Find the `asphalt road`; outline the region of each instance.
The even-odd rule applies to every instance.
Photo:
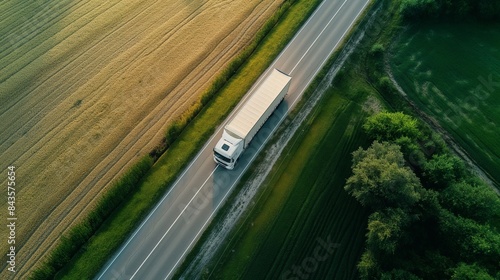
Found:
[[[97,279],[169,279],[198,239],[226,198],[275,129],[300,98],[302,94],[326,61],[342,40],[370,0],[329,0],[323,2],[294,38],[254,86],[254,89],[274,67],[292,76],[289,92],[285,99],[255,137],[240,159],[235,169],[230,171],[216,165],[213,160],[212,149],[221,136],[225,123],[220,126],[214,135],[190,164],[179,179],[139,227],[99,273]],[[245,97],[226,121],[227,122],[245,101]]]

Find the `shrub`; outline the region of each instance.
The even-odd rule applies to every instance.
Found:
[[[457,267],[453,269],[453,273],[451,277],[452,280],[470,280],[476,279],[489,280],[494,280],[494,278],[490,275],[488,273],[484,268],[480,267],[476,264],[468,265],[470,264],[460,263]]]
[[[360,274],[360,279],[376,279],[380,278],[381,271],[380,266],[378,263],[378,259],[375,256],[372,251],[368,250],[364,250],[366,251],[362,254],[361,259],[357,266],[358,270]]]
[[[440,155],[434,155],[431,160],[430,160],[424,164],[424,177],[434,186],[442,189],[452,183],[460,180],[464,177],[466,173],[466,169],[465,165],[462,160],[457,157],[450,154],[442,154]]]
[[[370,55],[375,56],[381,56],[383,55],[385,51],[385,47],[380,43],[377,43],[373,45],[370,51]]]
[[[411,140],[416,141],[422,136],[416,119],[401,112],[392,113],[390,112],[382,112],[370,117],[369,117],[363,126],[364,129],[371,138],[380,141],[394,141],[402,137],[407,137]]]
[[[484,184],[471,184],[461,181],[463,182],[453,183],[441,192],[440,199],[442,205],[456,214],[482,222],[486,222],[491,221],[500,217],[500,199],[492,189]]]

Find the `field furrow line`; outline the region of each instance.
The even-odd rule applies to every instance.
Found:
[[[342,239],[338,232],[332,232],[333,224],[341,224],[347,226],[349,222],[338,218],[349,216],[345,212],[347,208],[340,208],[345,210],[341,212],[332,212],[331,210],[325,209],[324,215],[319,216],[311,215],[312,212],[318,211],[317,209],[321,203],[313,204],[319,200],[332,198],[331,205],[341,204],[345,204],[345,200],[341,200],[342,196],[331,197],[332,190],[325,189],[323,192],[315,192],[313,189],[318,186],[332,185],[332,182],[326,183],[331,180],[327,170],[337,170],[335,165],[325,169],[321,174],[314,174],[320,181],[311,182],[311,186],[306,186],[311,188],[311,193],[316,193],[313,197],[308,197],[304,207],[312,209],[311,213],[300,212],[294,223],[297,227],[297,232],[289,231],[285,240],[292,240],[291,236],[300,236],[307,235],[300,240],[309,240],[311,244],[305,244],[289,241],[295,245],[288,249],[287,245],[282,246],[278,255],[268,275],[273,275],[285,270],[282,266],[286,265],[290,267],[294,264],[294,260],[304,258],[311,255],[309,250],[317,246],[316,242],[317,238],[326,238],[330,236],[332,241],[337,241]],[[344,127],[340,127],[338,122],[331,126],[325,134],[325,139],[330,138],[326,135],[341,131]],[[346,148],[347,141],[341,140],[336,151],[342,151]],[[332,155],[331,159],[325,165],[339,164],[333,158],[337,155]],[[300,250],[298,254],[288,253],[289,250],[295,251]],[[318,154],[310,156],[314,158]],[[309,248],[304,251],[301,251],[305,248]],[[325,140],[319,141],[323,143]]]
[[[211,71],[215,63],[219,61],[222,53],[226,54],[229,47],[228,47],[222,51],[216,51],[216,58],[208,62],[206,66],[200,71],[191,71],[197,74],[187,79],[189,82],[186,84],[179,85],[172,91],[176,94],[166,97],[172,100],[179,100],[179,96],[185,96],[189,92],[195,92],[201,90],[202,85],[195,87],[197,82],[204,76],[215,71]],[[179,114],[185,106],[187,104],[194,102],[197,98],[195,95],[192,99],[187,99],[180,104],[177,101],[174,107],[179,108],[173,112],[169,114],[174,116]],[[151,123],[156,123],[161,117],[161,116],[166,114],[172,109],[167,107],[167,109],[151,115],[154,118],[148,122]],[[144,128],[144,130],[140,131],[137,135],[142,135],[150,126]],[[233,42],[229,43],[230,46],[234,46],[238,40],[233,40]],[[213,78],[213,74],[206,78],[209,79]],[[163,131],[158,131],[159,134],[163,134]],[[206,59],[208,55],[203,58]]]
[[[214,73],[208,78],[211,79],[216,75],[216,71],[211,71],[214,65],[224,58],[226,54],[234,50],[238,49],[237,42],[246,36],[248,31],[250,30],[251,24],[249,24],[253,22],[267,12],[272,9],[273,5],[268,5],[264,10],[258,9],[260,12],[256,15],[253,10],[250,17],[246,22],[241,24],[242,30],[237,32],[237,35],[227,47],[211,60],[210,63],[205,66],[202,71],[198,72],[197,76],[192,79],[190,79],[191,83],[187,85],[190,89],[194,87],[195,81],[196,81],[207,73]],[[230,38],[231,34],[229,34],[222,39],[224,40]],[[188,102],[188,100],[184,100],[184,103],[180,106],[185,106]],[[184,95],[183,91],[176,94],[179,95]],[[257,6],[253,9],[256,10]],[[196,91],[199,87],[195,89]]]
[[[206,5],[208,5],[208,2],[206,2],[199,7],[188,13],[190,14],[187,16],[173,28],[168,33],[164,34],[162,38],[158,42],[158,47],[167,44],[167,43],[177,32],[183,28],[195,18],[195,17],[203,12],[202,8]]]
[[[1,37],[0,42],[2,43],[1,47],[5,47],[4,41],[5,42],[8,34],[12,32],[13,28],[19,24],[15,20],[23,17],[22,16],[27,14],[26,10],[30,11],[30,6],[38,5],[34,2],[20,2],[17,4],[10,3],[10,7],[7,8],[2,6],[1,4],[0,9],[2,16],[0,19],[0,33]]]
[[[30,25],[39,20],[39,16],[40,12],[36,10],[54,10],[50,6],[58,5],[62,5],[63,0],[58,3],[56,2],[49,3],[46,7],[42,7],[38,2],[34,1],[19,2],[10,6],[7,10],[0,8],[3,16],[0,20],[0,35],[2,35],[2,40],[6,39],[8,34],[13,31],[17,31],[25,29]],[[20,24],[19,20],[23,20],[24,21]],[[32,15],[34,11],[36,15]],[[65,1],[69,3],[69,0]],[[22,8],[19,6],[25,6]]]
[[[30,113],[35,111],[31,110],[22,111],[17,109],[20,107],[19,102],[23,101],[24,99],[29,98],[30,101],[35,104],[43,104],[43,101],[47,99],[51,100],[51,102],[56,100],[53,96],[59,93],[57,90],[46,91],[50,94],[37,94],[33,96],[32,92],[41,85],[36,84],[32,86],[31,85],[31,89],[19,92],[25,94],[19,94],[8,104],[4,104],[3,109],[6,110],[9,116],[14,117],[13,120],[24,120],[20,116],[24,117],[25,113],[28,112]],[[38,110],[38,114],[44,111],[42,110]],[[32,109],[38,108],[35,105]],[[51,82],[57,85],[57,82]],[[6,114],[5,110],[2,115]],[[33,87],[37,87],[34,90]],[[14,107],[17,105],[19,107]]]
[[[72,81],[69,76],[75,74],[70,71],[73,64],[75,64],[76,60],[83,57],[84,58],[87,53],[98,53],[93,49],[95,45],[80,55],[75,57],[74,59],[68,60],[66,64],[62,66],[60,70],[47,77],[42,83],[32,90],[33,91],[37,90],[41,87],[46,85],[46,83],[54,83],[50,79],[57,80],[61,80],[68,81],[74,88],[78,81],[84,81],[88,79],[88,77],[83,77],[80,75],[76,75],[78,80]],[[27,121],[23,120],[24,125],[18,125],[15,127],[19,127],[19,130],[23,130],[27,127],[35,126],[30,122],[35,118],[40,117],[44,112],[48,111],[48,108],[52,108],[55,104],[59,104],[61,100],[67,98],[67,94],[61,94],[56,96],[47,95],[42,99],[31,103],[40,104],[44,104],[43,101],[47,100],[51,101],[47,105],[43,107],[37,106],[36,109],[37,114],[32,116],[32,118]],[[8,115],[12,115],[17,112],[21,117],[24,113],[16,108],[15,112],[10,112],[4,113]],[[86,73],[87,68],[94,67],[94,65],[90,64],[81,70]],[[110,59],[116,55],[116,53],[112,53],[106,58]],[[65,73],[64,76],[55,78],[60,72]],[[55,88],[53,91],[55,95],[55,93],[60,92],[59,88]],[[135,37],[129,39],[130,42],[135,39]],[[61,87],[66,85],[67,83],[59,85]],[[94,61],[93,58],[89,60]],[[69,87],[68,91],[72,89]],[[111,35],[105,36],[107,37]],[[9,132],[9,134],[13,134]]]
[[[96,178],[100,177],[101,176],[97,176],[93,177],[94,179],[94,181],[96,181],[95,177]],[[106,170],[106,168],[105,168],[101,170]],[[107,166],[110,167],[110,165]],[[104,173],[104,172],[103,171],[103,173]]]
[[[3,11],[4,10],[6,6],[12,7],[12,1],[6,0],[2,1],[0,1],[0,7]]]
[[[19,29],[20,35],[16,35],[15,38],[10,36],[5,38],[5,44],[8,48],[1,52],[2,59],[0,62],[4,65],[4,69],[13,68],[8,74],[4,73],[0,78],[0,84],[6,81],[20,70],[33,62],[30,58],[37,58],[42,55],[56,45],[58,43],[53,41],[52,37],[56,34],[57,30],[53,30],[50,28],[55,26],[66,18],[66,17],[59,15],[67,14],[72,8],[82,6],[83,4],[76,3],[71,6],[66,6],[62,9],[57,10],[58,14],[52,14],[49,16],[46,14],[38,16],[43,17],[47,16],[46,19],[40,19],[36,20],[32,18],[26,19],[24,24]],[[19,61],[25,61],[24,65],[20,66],[13,63],[19,63]],[[45,52],[43,50],[38,51],[45,46]],[[52,12],[51,10],[46,12],[48,13]],[[51,32],[48,34],[43,32]],[[49,42],[53,42],[52,44],[47,43]],[[24,51],[22,55],[19,54]]]
[[[91,8],[82,15],[81,15],[77,21],[72,21],[66,17],[62,17],[54,20],[58,21],[50,24],[53,26],[58,23],[65,28],[53,31],[47,38],[46,34],[39,33],[35,38],[31,39],[31,44],[35,43],[36,47],[35,48],[31,47],[22,55],[16,54],[16,59],[14,62],[21,60],[26,62],[25,64],[12,71],[10,75],[7,75],[0,80],[0,84],[6,81],[15,74],[20,72],[20,69],[22,69],[29,65],[42,60],[46,57],[47,53],[51,52],[53,47],[57,46],[82,29],[89,26],[93,20],[107,11],[108,9],[101,11],[94,11],[104,5],[100,5],[97,7]],[[82,4],[73,13],[77,13],[79,9],[83,9],[87,7]],[[54,41],[54,37],[59,35],[63,33],[57,41]],[[71,21],[66,25],[62,24],[65,21]],[[40,36],[41,43],[35,40]],[[12,63],[5,65],[7,69]],[[35,57],[34,61],[29,59]],[[74,48],[81,46],[72,46]],[[65,31],[69,29],[69,33]],[[89,17],[91,19],[85,19]],[[112,6],[118,5],[116,4]]]
[[[53,98],[55,97],[49,96],[45,98],[48,99],[52,100],[52,103],[57,103],[53,101],[57,101],[57,99]],[[60,71],[66,72],[70,72],[71,71],[66,71],[66,69],[64,68]],[[39,114],[44,111],[39,109],[36,111],[40,113]],[[66,76],[65,78],[64,76],[64,80],[67,80]],[[68,64],[72,62],[74,61],[69,61]]]
[[[138,135],[137,137],[133,139],[134,141],[129,142],[125,148],[127,150],[131,148],[140,138],[140,135],[144,134],[153,124],[158,122],[160,118],[159,115],[161,115],[162,114],[158,114],[154,113],[156,114],[151,114],[149,115],[153,115],[154,119],[148,123],[150,124],[145,126],[144,126],[142,130],[139,131],[139,133],[134,133],[134,135]],[[117,157],[112,161],[108,164],[107,168],[104,168],[103,171],[100,172],[105,173],[104,169],[105,170],[111,168],[113,163],[117,161],[118,159],[118,154]],[[96,183],[95,182],[99,176],[95,176],[92,183]],[[163,133],[163,131],[160,131],[160,133]]]
[[[317,232],[322,232],[317,228],[323,228],[324,226],[314,222],[314,215],[312,215],[314,202],[317,198],[314,189],[318,187],[317,181],[321,176],[317,175],[315,182],[309,182],[312,184],[302,187],[310,189],[309,190],[301,207],[297,210],[297,214],[294,218],[287,235],[284,239],[285,241],[280,248],[268,274],[268,275],[272,275],[273,267],[278,271],[282,270],[281,267],[286,266],[295,259],[307,257],[308,252],[303,248],[309,248],[314,247],[315,238],[303,238],[303,234],[311,235],[310,229],[316,233],[316,238],[318,236]],[[286,211],[284,207],[282,211]],[[301,240],[301,242],[297,242],[297,240]]]
[[[69,64],[73,62],[73,60],[69,60],[67,64]],[[116,54],[113,53],[109,55],[111,57]],[[49,98],[53,98],[51,97],[46,97]],[[133,39],[135,38],[131,38],[131,40]],[[84,54],[81,55],[84,56]],[[62,70],[67,70],[65,69],[64,69]]]
[[[59,46],[63,42],[72,36],[73,36],[83,28],[88,27],[92,22],[96,18],[103,15],[108,9],[96,13],[94,10],[98,8],[103,5],[100,6],[90,10],[91,11],[84,12],[83,16],[79,18],[90,17],[91,12],[93,16],[88,20],[82,23],[79,22],[85,20],[81,20],[72,22],[63,29],[42,41],[36,48],[32,48],[19,59],[22,60],[27,56],[36,57],[36,59],[32,61],[18,69],[5,79],[0,81],[0,85],[3,81],[4,82],[15,74],[20,75],[21,69],[23,69],[27,66],[31,64],[37,64],[44,65],[42,63],[55,46]],[[54,36],[58,36],[58,35],[65,32],[57,42],[52,43]],[[74,48],[72,49],[80,48],[80,45],[75,45],[70,47]],[[73,29],[68,34],[64,31],[68,29]],[[61,21],[66,19],[67,18],[62,18]],[[118,4],[116,4],[111,7],[113,7]],[[30,59],[25,59],[28,61]]]
[[[38,31],[52,25],[50,22],[57,23],[63,18],[61,16],[66,14],[74,8],[82,5],[81,3],[68,0],[63,1],[52,1],[47,5],[40,5],[39,3],[33,2],[35,7],[28,6],[23,10],[11,15],[15,19],[22,20],[21,26],[17,24],[17,22],[13,21],[14,29],[10,25],[7,30],[21,31],[25,37],[29,35],[28,30],[34,33],[42,33]]]
[[[251,23],[255,22],[259,18],[270,11],[274,6],[274,5],[267,4],[264,9],[258,9],[259,6],[255,6],[253,10],[249,12],[249,16],[246,21],[240,24],[241,30],[236,31],[236,35],[230,44],[229,44],[212,60],[210,64],[205,67],[203,72],[210,72],[210,65],[215,63],[219,61],[226,53],[232,50],[237,48],[237,42],[246,36],[248,36],[248,33],[252,25]],[[220,41],[230,38],[232,34],[228,34]],[[266,3],[262,3],[263,6]]]

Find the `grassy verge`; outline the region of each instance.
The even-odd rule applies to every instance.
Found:
[[[180,172],[206,141],[220,122],[227,116],[232,109],[293,36],[320,1],[316,0],[286,1],[259,33],[253,44],[242,52],[231,64],[214,83],[207,93],[168,130],[164,147],[152,152],[152,156],[156,157],[166,150],[134,190],[130,196],[126,197],[88,242],[81,247],[71,243],[72,251],[80,249],[77,255],[66,266],[69,256],[54,266],[50,261],[41,266],[31,277],[35,279],[41,279],[51,277],[60,267],[65,265],[64,269],[58,273],[57,278],[70,279],[87,279],[95,275],[107,260],[126,238],[176,178]],[[82,238],[81,236],[71,236],[67,239]],[[58,256],[53,253],[51,259]],[[79,240],[79,244],[85,243]]]
[[[435,118],[444,129],[450,133],[458,144],[465,149],[478,165],[493,177],[496,185],[500,187],[500,141],[500,129],[497,125],[500,121],[500,58],[499,51],[500,37],[499,24],[462,23],[445,24],[432,23],[415,26],[402,33],[391,51],[390,63],[397,81],[416,105],[427,114]]]

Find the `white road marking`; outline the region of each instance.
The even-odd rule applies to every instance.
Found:
[[[338,14],[343,7],[347,2],[347,0],[345,0],[341,6],[329,21],[322,30],[312,43],[304,53],[297,63],[292,69],[290,72],[290,74],[291,76],[293,72],[314,45],[319,38],[327,28],[333,20]]]
[[[181,212],[171,225],[164,234],[144,260],[131,277],[130,279],[133,279],[138,272],[156,249],[158,246],[169,232],[183,214],[184,212],[188,207],[201,190],[205,185],[210,178],[214,173],[217,169],[218,167],[217,165],[214,169],[204,182],[199,189],[194,195]]]
[[[330,57],[334,51],[340,43],[344,38],[348,31],[350,31],[353,25],[356,21],[361,13],[365,10],[366,6],[370,3],[370,0],[368,0],[363,6],[349,26],[343,34],[340,39],[335,45],[332,49],[331,51],[321,64],[321,66],[317,69],[308,82],[307,85],[309,85],[316,76],[318,73],[322,68],[325,63]],[[294,104],[298,101],[298,97],[292,104],[289,108],[293,108]]]

